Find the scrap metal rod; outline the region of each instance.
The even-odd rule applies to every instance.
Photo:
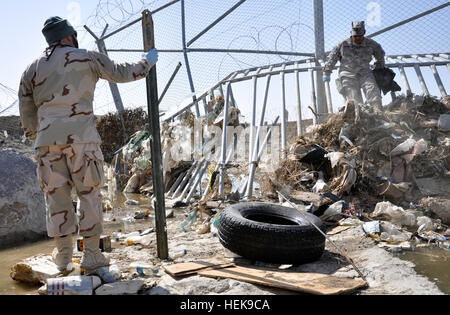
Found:
[[[357,267],[354,263],[352,259],[341,250],[334,242],[330,240],[326,234],[318,227],[299,209],[298,209],[296,205],[294,204],[285,196],[279,191],[277,190],[278,194],[283,198],[295,209],[314,227],[339,251],[339,253],[345,257],[347,261],[351,264],[363,280],[367,282],[366,278],[365,277],[362,273]]]
[[[194,170],[198,165],[199,162],[198,161],[194,161],[190,168],[185,175],[181,183],[177,186],[176,190],[172,193],[171,198],[175,198],[184,188],[188,181],[191,175]]]
[[[254,167],[253,175],[250,174],[245,183],[241,188],[240,192],[239,190],[240,195],[244,195],[245,192],[249,183],[250,179],[252,180],[251,187],[252,185],[251,191],[252,189],[251,194],[253,193],[253,185],[254,173],[256,170],[256,168],[259,163],[261,159],[267,144],[270,139],[274,128],[278,122],[280,116],[277,116],[267,134],[263,143],[260,148],[257,158],[257,159],[254,163],[252,160],[251,164],[255,166]]]

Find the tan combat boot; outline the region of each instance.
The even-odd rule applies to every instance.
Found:
[[[84,253],[81,262],[81,268],[88,270],[94,270],[101,267],[110,265],[109,264],[110,259],[102,254],[99,247],[100,243],[100,234],[89,237],[84,237]]]
[[[52,259],[55,264],[60,271],[65,271],[68,264],[72,262],[73,247],[72,240],[72,234],[60,237],[58,236],[55,237],[56,248],[52,251]]]

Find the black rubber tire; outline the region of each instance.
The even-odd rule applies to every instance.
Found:
[[[302,264],[318,260],[322,256],[325,246],[325,237],[300,214],[296,209],[284,207],[272,204],[260,203],[240,203],[227,207],[222,211],[218,231],[220,243],[229,250],[245,258],[258,261],[281,264]],[[323,231],[323,222],[317,217],[307,212],[303,212],[308,218],[312,222]]]

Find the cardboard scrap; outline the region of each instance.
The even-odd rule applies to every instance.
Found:
[[[251,267],[235,266],[231,266],[226,268],[203,270],[197,271],[198,275],[213,278],[228,278],[260,285],[274,287],[304,293],[324,295],[332,295],[348,293],[360,288],[367,286],[367,282],[360,279],[355,279],[332,276],[324,274],[312,273],[303,273],[288,271],[277,271]]]
[[[167,265],[163,266],[164,270],[170,275],[174,277],[179,277],[194,274],[201,270],[207,269],[224,268],[235,264],[226,259],[222,257],[212,257],[214,258],[205,259],[198,261],[189,262],[173,264],[171,265]]]

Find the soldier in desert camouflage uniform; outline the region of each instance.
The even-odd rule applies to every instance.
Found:
[[[53,252],[53,260],[62,272],[71,261],[73,248],[72,235],[76,230],[77,222],[79,226],[79,233],[84,239],[84,251],[81,266],[86,269],[95,269],[109,264],[109,259],[102,254],[99,249],[100,235],[103,231],[103,221],[100,190],[104,183],[103,166],[103,156],[100,149],[101,139],[95,127],[95,117],[93,111],[93,101],[95,86],[99,78],[118,83],[134,81],[146,77],[150,69],[158,61],[158,51],[154,49],[147,53],[144,59],[136,63],[116,64],[105,55],[97,52],[78,49],[77,34],[69,22],[58,17],[52,17],[45,22],[43,33],[49,45],[45,52],[26,69],[22,76],[19,91],[19,103],[21,119],[26,137],[33,141],[38,154],[38,178],[45,195],[47,210],[46,218],[48,235],[55,238],[56,247]],[[71,194],[72,187],[75,187],[78,197],[78,217],[73,208]]]
[[[343,41],[336,46],[329,55],[329,59],[325,66],[323,80],[329,82],[331,72],[338,61],[340,61],[339,76],[337,83],[338,88],[347,100],[353,99],[358,105],[363,103],[361,92],[361,88],[363,88],[368,103],[377,110],[382,110],[382,103],[381,92],[378,86],[370,68],[370,63],[374,55],[375,59],[375,68],[380,69],[384,68],[385,60],[384,62],[385,53],[380,44],[371,39],[364,37],[366,31],[364,21],[354,21],[352,25],[351,37]]]

